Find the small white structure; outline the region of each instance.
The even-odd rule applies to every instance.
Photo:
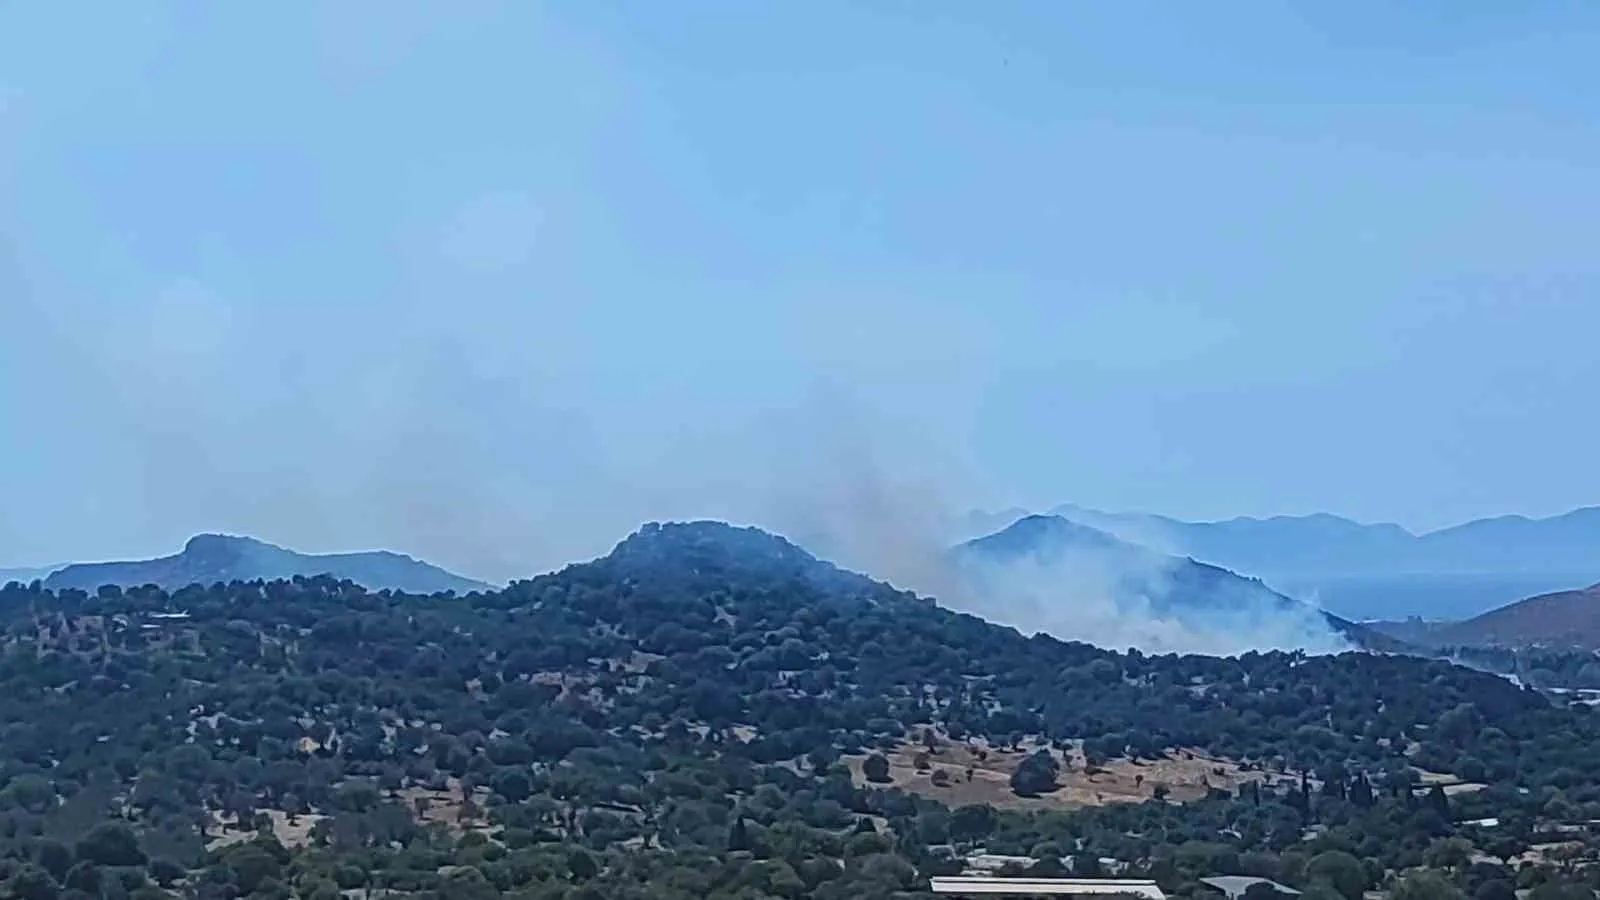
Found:
[[[962,874],[970,876],[987,876],[997,874],[1009,866],[1025,869],[1035,866],[1041,861],[1030,856],[992,854],[986,853],[975,853],[965,857],[965,870]],[[1071,865],[1070,857],[1057,858],[1057,863],[1065,869]]]
[[[1221,892],[1230,900],[1240,900],[1251,887],[1265,884],[1281,895],[1298,896],[1301,892],[1266,878],[1231,875],[1201,878],[1200,882]]]
[[[930,880],[932,893],[969,897],[1033,897],[1079,895],[1127,895],[1140,897],[1144,900],[1165,900],[1165,895],[1153,880],[1129,879],[1099,879],[1004,877],[935,877]]]

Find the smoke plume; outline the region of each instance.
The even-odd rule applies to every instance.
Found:
[[[42,555],[49,559],[163,554],[197,531],[236,531],[311,552],[386,547],[418,555],[472,576],[503,582],[601,553],[642,520],[712,517],[769,528],[836,562],[1003,624],[1112,647],[1161,652],[1233,653],[1266,648],[1342,649],[1343,644],[1313,614],[1226,602],[1206,612],[1165,609],[1166,556],[1077,553],[1058,559],[957,566],[949,555],[984,487],[958,449],[959,437],[932,441],[914,417],[885,409],[835,379],[806,385],[781,406],[717,422],[680,421],[671,429],[607,420],[604,407],[566,403],[534,367],[520,367],[463,335],[390,328],[381,344],[354,345],[222,299],[194,282],[177,282],[115,320],[97,320],[69,307],[25,309],[50,358],[74,374],[69,386],[90,418],[64,417],[68,442],[102,440],[110,454],[85,460],[85,485],[104,486],[113,525],[98,532],[97,552],[57,545]],[[53,500],[34,503],[48,518]]]
[[[956,504],[981,481],[961,468],[959,457],[894,437],[911,433],[869,412],[840,392],[821,392],[810,405],[769,421],[773,433],[799,437],[780,467],[744,498],[733,518],[781,532],[824,558],[936,599],[944,605],[1022,630],[1119,649],[1136,648],[1144,652],[1225,655],[1276,649],[1332,654],[1353,648],[1313,606],[1285,601],[1241,578],[1223,582],[1207,592],[1203,607],[1176,602],[1179,567],[1193,565],[1186,559],[1131,543],[1073,547],[1064,551],[1002,559],[979,559],[955,552],[954,543],[970,537],[971,518]],[[985,526],[999,531],[1011,521],[991,520]]]

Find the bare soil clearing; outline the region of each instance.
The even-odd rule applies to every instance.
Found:
[[[294,848],[310,844],[312,829],[327,816],[316,814],[302,814],[293,817],[281,810],[275,809],[260,810],[270,818],[273,833],[277,840],[286,847]],[[256,837],[257,833],[254,828],[239,829],[233,816],[214,812],[211,831],[214,836],[207,843],[207,849],[211,850],[248,841]]]
[[[1489,785],[1476,782],[1467,782],[1452,774],[1417,769],[1419,780],[1419,786],[1424,787],[1440,786],[1441,790],[1448,796],[1475,793],[1486,789]]]
[[[1089,775],[1080,748],[1050,752],[1064,763],[1056,792],[1031,798],[1017,796],[1010,788],[1011,775],[1026,757],[1040,748],[1026,745],[1015,751],[947,741],[930,753],[923,744],[906,742],[884,754],[890,765],[891,785],[956,806],[978,804],[1017,809],[1088,806],[1152,800],[1158,784],[1166,786],[1168,800],[1183,802],[1204,798],[1208,787],[1234,791],[1246,781],[1268,782],[1268,773],[1246,770],[1234,762],[1210,758],[1192,750],[1172,750],[1165,759],[1135,762],[1125,758],[1112,760]],[[843,759],[857,784],[868,785],[863,770],[866,755],[854,755]],[[943,770],[949,782],[942,786],[934,783],[934,773]],[[919,769],[915,763],[920,755],[927,754],[927,769]],[[1273,781],[1285,781],[1288,776],[1277,776]]]
[[[418,786],[408,787],[399,791],[399,796],[410,806],[415,817],[423,825],[437,823],[442,824],[457,834],[470,830],[488,831],[485,811],[489,795],[488,789],[480,787],[475,789],[473,799],[474,812],[463,820],[462,812],[466,804],[466,797],[460,779],[450,778],[445,790],[433,790]]]

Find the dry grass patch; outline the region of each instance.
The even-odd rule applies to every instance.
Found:
[[[488,831],[486,808],[490,791],[482,786],[474,789],[470,806],[460,779],[450,778],[444,790],[433,790],[419,785],[401,789],[398,794],[420,824],[442,824],[458,835],[467,831]]]
[[[320,814],[302,814],[292,816],[278,808],[261,810],[270,820],[272,833],[280,843],[289,848],[306,847],[311,841],[311,832],[318,823],[328,817]],[[211,816],[212,827],[208,830],[215,835],[205,844],[209,851],[254,839],[258,833],[252,825],[240,826],[233,815],[213,812]]]
[[[889,762],[892,784],[884,784],[936,799],[952,806],[979,804],[1018,809],[1087,806],[1152,800],[1158,785],[1165,786],[1169,800],[1184,802],[1202,798],[1209,787],[1234,791],[1245,782],[1267,780],[1261,771],[1246,771],[1235,762],[1210,758],[1192,750],[1173,750],[1164,759],[1135,762],[1125,758],[1113,760],[1089,774],[1080,748],[1050,752],[1064,763],[1056,792],[1031,798],[1017,796],[1010,788],[1011,774],[1038,746],[1026,746],[1014,751],[971,744],[947,742],[930,753],[921,743],[902,742],[895,750],[884,753]],[[863,770],[866,755],[854,755],[843,759],[857,784],[868,785]],[[935,773],[943,771],[944,784],[935,784]],[[916,765],[925,754],[925,769]]]

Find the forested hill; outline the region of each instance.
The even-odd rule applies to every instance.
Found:
[[[1504,862],[1542,840],[1537,828],[1600,817],[1600,720],[1585,708],[1563,708],[1497,677],[1423,659],[1369,655],[1248,654],[1237,659],[1119,654],[998,627],[820,562],[785,541],[756,531],[699,523],[645,527],[606,557],[491,592],[428,596],[370,592],[327,577],[162,589],[51,592],[13,585],[0,592],[0,897],[338,897],[341,891],[378,890],[429,898],[884,900],[925,895],[926,879],[981,848],[1093,873],[1105,858],[1188,898],[1205,875],[1260,874],[1303,888],[1317,900],[1360,900],[1363,891],[1426,863],[1454,890],[1563,885],[1591,872],[1542,864],[1524,878]],[[1109,769],[1155,773],[1198,757],[1221,773],[1175,802],[1155,778],[1139,780],[1142,804],[1072,801],[1059,782],[1104,783]],[[1016,770],[990,802],[953,803],[979,786],[946,761],[991,759]],[[1414,792],[1422,769],[1488,785],[1479,793]],[[917,769],[886,771],[914,740]],[[1493,814],[1502,822],[1489,831],[1452,823]]]
[[[1429,633],[1428,638],[1437,644],[1449,646],[1496,646],[1512,648],[1542,647],[1593,651],[1600,650],[1600,583],[1583,589],[1557,592],[1531,597],[1488,612],[1463,622],[1444,623]]]
[[[738,527],[711,521],[665,524],[649,523],[617,545],[607,557],[569,569],[566,574],[589,570],[603,573],[604,577],[627,582],[644,576],[671,590],[719,592],[739,584],[800,582],[834,600],[910,600],[911,596],[860,574],[840,569],[781,537],[753,527]]]

